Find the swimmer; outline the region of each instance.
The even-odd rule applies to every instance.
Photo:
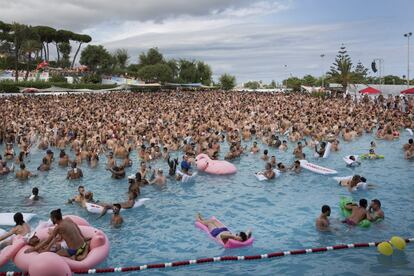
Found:
[[[111,225],[115,227],[115,228],[119,228],[123,223],[123,219],[121,215],[120,216],[121,205],[117,203],[115,204],[113,204],[112,211],[113,209],[113,214],[111,218]]]
[[[361,162],[357,161],[355,156],[351,155],[350,157],[349,155],[349,159],[353,161],[352,163],[348,164],[347,165],[347,166],[352,167],[361,165]]]
[[[34,177],[38,175],[34,174],[31,173],[31,172],[27,170],[25,165],[26,164],[22,163],[20,165],[20,171],[19,169],[16,173],[16,178],[18,178],[20,180],[26,180],[30,177]]]
[[[252,235],[251,231],[241,232],[238,234],[234,234],[227,229],[224,225],[214,220],[205,220],[200,216],[202,215],[198,213],[196,217],[196,220],[207,227],[213,237],[219,239],[225,244],[231,239],[234,240],[238,241],[243,242],[249,239]]]
[[[315,147],[315,151],[319,158],[320,157],[322,158],[324,156],[326,148],[326,144],[325,142],[321,142],[320,144],[320,148],[319,151],[316,144]]]
[[[0,159],[0,175],[7,175],[9,173],[14,171],[14,163],[10,168],[8,167],[7,166],[7,162],[1,160],[1,157]]]
[[[81,169],[77,168],[77,164],[76,162],[72,162],[71,167],[67,174],[67,179],[73,180],[74,179],[78,179],[83,177],[83,173]]]
[[[267,180],[270,180],[275,178],[276,176],[275,172],[272,170],[272,166],[271,163],[266,163],[265,170],[263,172],[259,172],[256,174],[260,174],[265,176]]]
[[[375,141],[371,141],[370,143],[370,147],[371,149],[375,149],[376,148],[376,144]]]
[[[272,168],[276,168],[277,167],[277,163],[276,158],[273,154],[273,156],[271,156],[270,165],[271,163]]]
[[[367,200],[365,199],[360,199],[359,204],[359,206],[353,203],[349,203],[344,207],[348,210],[352,211],[351,215],[349,217],[342,221],[342,223],[346,223],[350,226],[355,226],[363,220],[367,218],[367,209],[366,211],[367,205]]]
[[[297,174],[299,174],[300,173],[302,169],[300,165],[300,161],[299,160],[295,160],[293,164],[293,165],[289,168]]]
[[[19,235],[23,236],[29,233],[31,229],[29,224],[28,224],[24,221],[23,214],[19,212],[14,214],[13,218],[16,225],[9,231],[1,236],[0,235],[0,249],[4,248],[6,246],[11,244],[11,242],[1,242],[2,241],[12,236],[13,235]]]
[[[383,210],[381,208],[381,202],[377,199],[373,199],[371,202],[370,206],[367,213],[367,219],[371,221],[372,222],[374,222],[380,219],[384,219],[385,218]]]
[[[156,173],[156,177],[151,181],[150,180],[149,184],[164,185],[166,184],[166,178],[163,174],[163,173],[162,169],[158,169]]]
[[[283,140],[281,145],[279,146],[279,150],[282,151],[287,151],[288,149],[288,145],[286,140]]]
[[[408,151],[414,147],[414,141],[411,137],[408,141],[409,142],[403,145],[403,149],[404,151]]]
[[[170,157],[169,156],[167,160],[169,167],[169,176],[173,176],[176,174],[177,168],[176,170],[178,163],[178,158],[171,160],[170,161]]]
[[[58,165],[62,167],[67,167],[71,161],[69,160],[69,156],[66,154],[64,150],[61,150],[59,156],[59,158]]]
[[[298,142],[297,145],[298,146],[294,149],[293,154],[295,157],[301,160],[305,159],[304,158],[304,156],[302,142]],[[306,145],[306,140],[305,143]]]
[[[107,169],[112,168],[115,166],[116,166],[116,162],[113,156],[113,152],[110,152],[108,155],[106,167]]]
[[[277,169],[281,172],[283,172],[281,173],[287,172],[288,168],[281,162],[280,161],[277,165]]]
[[[35,186],[32,190],[32,194],[29,198],[30,200],[35,201],[39,201],[43,198],[40,196],[39,195],[39,189],[36,187]]]
[[[136,181],[136,176],[134,175],[132,175],[128,177],[128,184],[129,184],[128,188],[128,192],[134,192],[138,195],[140,195],[140,186],[139,181]]]
[[[267,162],[269,160],[268,151],[266,148],[263,152],[263,155],[261,157],[262,160]]]
[[[319,217],[316,220],[316,227],[318,230],[323,232],[332,230],[330,228],[330,226],[329,217],[331,213],[331,208],[327,205],[323,205],[321,209],[321,213]]]
[[[255,142],[254,140],[253,145],[250,150],[251,153],[255,154],[259,152],[260,150],[260,148],[258,146],[256,140]]]
[[[48,159],[45,156],[42,160],[42,164],[37,168],[37,170],[42,171],[49,171],[51,169],[50,166]]]
[[[122,209],[132,209],[135,204],[136,200],[138,196],[135,192],[129,192],[128,195],[128,200],[124,202],[119,203]],[[97,204],[103,207],[104,207],[99,217],[97,218],[100,218],[104,216],[107,212],[108,210],[113,208],[114,204]]]
[[[112,168],[106,169],[109,170],[112,174],[112,176],[111,177],[115,179],[120,179],[124,178],[126,174],[125,171],[124,167],[120,166],[115,166]]]
[[[78,195],[77,195],[71,199],[68,200],[68,204],[69,202],[70,204],[74,202],[80,203],[84,200],[85,196],[85,192],[84,185],[83,187],[82,185],[78,187]]]

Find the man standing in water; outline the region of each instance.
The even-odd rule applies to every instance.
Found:
[[[123,219],[121,215],[120,216],[121,205],[117,203],[115,204],[113,204],[112,211],[113,209],[113,214],[111,220],[111,225],[113,225],[115,227],[120,227],[122,225],[123,221]]]
[[[323,232],[331,230],[329,226],[330,224],[328,217],[330,216],[331,210],[329,206],[327,205],[323,205],[321,210],[321,214],[316,220],[316,227],[319,231],[323,231]]]
[[[49,244],[57,235],[61,236],[68,246],[68,249],[60,248],[56,253],[61,256],[71,258],[78,261],[85,259],[89,251],[89,246],[82,235],[80,230],[78,226],[69,218],[62,219],[61,209],[56,209],[58,210],[54,210],[50,213],[50,217],[54,225],[56,225],[52,232],[47,239],[41,242],[34,247],[26,250],[25,253],[33,252]]]
[[[72,161],[71,168],[68,172],[67,177],[67,179],[78,179],[82,177],[83,177],[83,173],[81,169],[77,168],[77,163]]]
[[[366,212],[367,204],[367,200],[365,199],[360,199],[358,207],[356,204],[350,203],[346,205],[345,204],[345,208],[352,211],[352,214],[342,222],[347,224],[351,226],[355,226],[356,225],[367,217],[367,210]]]

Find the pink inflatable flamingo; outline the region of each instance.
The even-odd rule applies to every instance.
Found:
[[[14,257],[13,260],[16,266],[20,269],[26,272],[35,271],[39,274],[34,274],[30,273],[31,276],[35,276],[50,275],[42,270],[52,266],[58,266],[63,262],[73,271],[89,269],[94,267],[106,259],[109,253],[109,241],[103,232],[93,227],[81,225],[79,224],[88,224],[85,220],[73,216],[69,217],[76,223],[77,223],[82,234],[86,239],[90,238],[90,249],[88,255],[84,260],[80,261],[73,260],[69,258],[58,256],[58,259],[53,257],[49,254],[44,255],[44,253],[40,254],[36,252],[26,253],[25,252],[30,246],[26,245],[21,248]],[[54,228],[52,227],[46,227],[37,230],[36,234],[41,241],[48,237],[48,232]],[[59,274],[56,275],[66,275],[66,268]],[[54,264],[53,260],[60,260]],[[56,254],[52,253],[52,254],[57,256]]]
[[[6,264],[9,260],[13,258],[16,254],[26,243],[23,237],[21,236],[17,236],[12,238],[12,244],[7,246],[0,251],[0,267],[1,267]]]
[[[210,174],[221,175],[233,174],[237,172],[237,170],[235,166],[229,162],[220,160],[214,160],[210,159],[208,155],[204,154],[199,154],[196,158],[196,162],[198,170],[203,171]]]

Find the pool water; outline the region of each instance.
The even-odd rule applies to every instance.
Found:
[[[34,227],[39,219],[46,220],[50,210],[61,207],[64,214],[74,214],[84,217],[94,226],[101,229],[107,234],[111,244],[110,256],[99,267],[121,267],[225,255],[250,255],[347,243],[366,242],[386,240],[395,235],[403,237],[414,237],[414,180],[414,163],[403,159],[402,145],[409,139],[408,133],[404,132],[398,141],[388,142],[378,140],[376,153],[386,155],[384,160],[363,161],[361,167],[347,168],[341,157],[346,155],[367,153],[372,136],[367,135],[351,143],[341,142],[341,151],[330,155],[327,159],[315,159],[311,157],[308,161],[338,170],[338,176],[345,176],[357,173],[366,177],[369,183],[375,184],[375,189],[351,194],[344,188],[339,187],[331,176],[323,176],[304,170],[301,174],[285,173],[274,181],[258,182],[253,173],[264,169],[264,161],[260,160],[260,155],[249,154],[233,162],[239,168],[236,175],[219,177],[200,173],[194,183],[179,183],[170,179],[164,188],[150,186],[142,188],[141,197],[152,198],[144,207],[122,212],[125,222],[119,230],[110,226],[110,215],[100,219],[77,206],[64,204],[67,200],[77,193],[77,186],[83,184],[86,189],[94,192],[94,198],[104,202],[118,202],[126,199],[127,179],[119,180],[111,179],[109,172],[105,170],[105,156],[101,157],[99,167],[92,169],[83,163],[84,178],[80,180],[65,180],[67,169],[60,168],[55,160],[51,172],[40,172],[38,177],[25,182],[17,181],[12,174],[1,177],[0,212],[34,212],[39,216],[30,222]],[[139,272],[143,274],[168,275],[213,275],[217,274],[238,275],[268,275],[272,274],[293,275],[358,275],[363,274],[406,275],[414,272],[414,246],[409,244],[404,252],[395,252],[392,257],[381,256],[374,248],[354,249],[316,254],[292,256],[261,261],[246,261],[208,264]],[[363,198],[381,200],[386,220],[368,229],[349,228],[341,224],[338,204],[340,196],[351,196],[356,200]],[[225,250],[208,237],[205,233],[194,227],[194,220],[197,212],[201,212],[205,218],[214,215],[231,229],[238,231],[252,229],[255,240],[253,247]],[[321,233],[315,230],[315,220],[323,203],[332,207],[331,221],[336,230],[332,233]],[[29,207],[24,199],[35,185],[39,188],[45,202]],[[283,153],[270,148],[270,155],[276,155],[278,161],[290,164],[294,161],[292,153],[294,144],[290,144],[289,150]],[[33,149],[26,167],[33,172],[40,164],[44,151]],[[134,164],[127,171],[127,175],[137,172],[138,162],[135,151],[132,157]],[[157,161],[151,166],[162,167],[168,173],[168,166],[165,161]],[[0,269],[0,271],[17,270],[11,263]],[[311,148],[305,148],[307,156],[313,156]],[[223,144],[221,158],[227,150],[227,145]],[[122,275],[134,275],[138,272],[131,272]],[[4,152],[4,146],[0,146],[0,152]],[[55,149],[55,157],[60,153]]]

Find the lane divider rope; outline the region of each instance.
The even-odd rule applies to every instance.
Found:
[[[314,253],[319,253],[337,250],[373,247],[377,246],[380,242],[370,242],[368,243],[360,243],[342,244],[331,246],[315,248],[286,251],[277,252],[258,255],[238,256],[230,256],[212,257],[181,261],[161,263],[149,264],[137,266],[123,267],[102,268],[79,270],[73,271],[74,274],[90,274],[107,273],[124,272],[139,271],[149,269],[159,269],[171,267],[175,267],[209,263],[218,262],[259,260],[262,259],[269,259],[293,255],[300,255]],[[0,276],[28,276],[28,272],[0,272]],[[414,243],[414,238],[405,239],[406,243]]]

